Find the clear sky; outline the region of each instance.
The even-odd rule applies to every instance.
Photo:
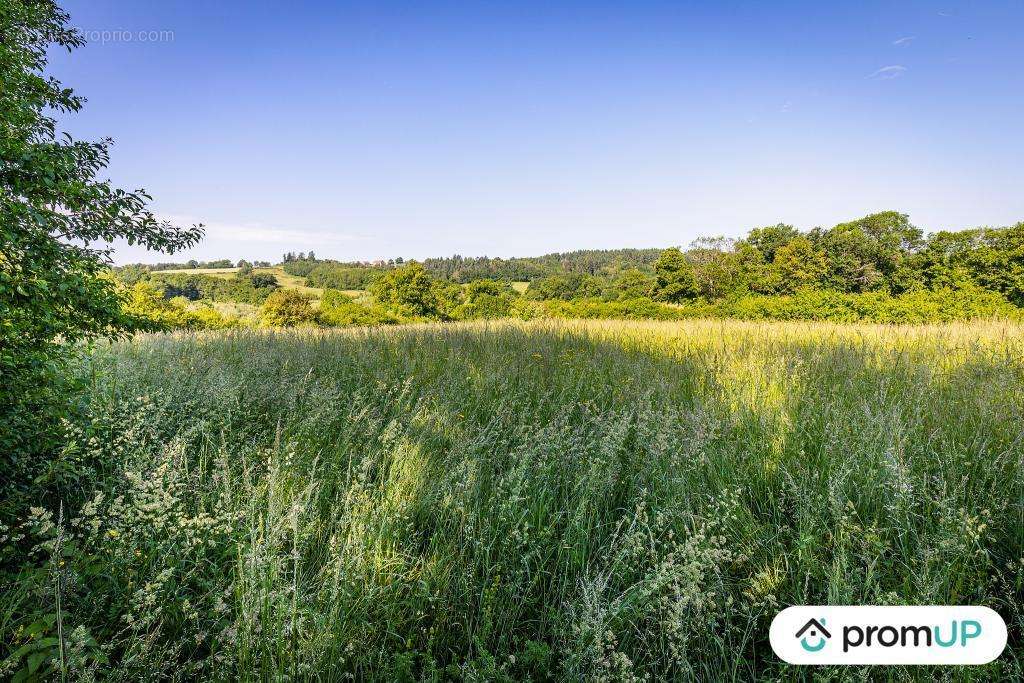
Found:
[[[148,189],[160,216],[209,226],[204,244],[173,259],[277,259],[286,249],[346,260],[451,255],[532,255],[573,249],[686,245],[699,235],[739,236],[752,227],[784,221],[805,228],[839,222],[879,210],[900,209],[927,231],[1024,221],[1024,1],[964,2],[381,2],[188,2],[165,0],[65,0],[64,5],[91,43],[71,55],[53,54],[52,72],[90,101],[65,127],[77,137],[114,137],[110,177],[123,187]],[[173,260],[123,246],[118,262]]]

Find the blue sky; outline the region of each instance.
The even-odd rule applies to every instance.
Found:
[[[110,177],[123,187],[148,189],[159,214],[181,222],[206,222],[209,234],[202,245],[176,258],[278,259],[286,249],[346,260],[451,255],[533,255],[571,249],[685,245],[700,235],[739,236],[752,227],[783,221],[802,227],[827,226],[881,209],[904,210],[925,231],[1024,221],[1024,2],[561,2],[216,2],[74,0],[63,3],[91,42],[71,55],[53,54],[51,71],[89,100],[84,111],[64,124],[75,136],[115,138]],[[171,260],[121,245],[118,262]]]

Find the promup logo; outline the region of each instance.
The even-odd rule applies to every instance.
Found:
[[[971,606],[884,607],[876,606],[808,606],[787,608],[778,614],[771,624],[770,642],[777,655],[785,661],[795,664],[983,664],[998,658],[1006,644],[1007,636],[1005,624],[1000,616],[990,608]]]
[[[817,652],[823,649],[831,636],[824,626],[825,619],[818,620],[812,618],[796,633],[796,637],[800,639],[801,646],[808,652]],[[808,637],[816,644],[809,644]]]

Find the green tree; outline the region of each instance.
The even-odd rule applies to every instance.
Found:
[[[413,261],[407,264],[388,270],[369,285],[369,291],[380,304],[404,316],[430,317],[438,315],[438,299],[433,280],[421,264]]]
[[[911,224],[907,215],[894,211],[887,211],[869,215],[854,221],[839,224],[827,232],[812,234],[824,252],[831,286],[841,291],[862,292],[883,289],[902,291],[912,284],[907,281],[904,266],[907,257],[922,247],[922,231]]]
[[[530,283],[526,293],[529,298],[540,300],[551,300],[555,299],[566,300],[595,297],[600,296],[605,283],[600,279],[583,273],[571,272],[563,274],[557,274],[537,279]]]
[[[672,247],[663,251],[654,265],[655,273],[655,286],[654,291],[656,299],[672,302],[678,302],[696,297],[699,291],[694,272],[693,265],[682,252],[679,248]]]
[[[287,327],[317,324],[319,320],[317,311],[313,306],[311,297],[297,290],[280,289],[273,292],[262,305],[260,311],[260,319],[266,325],[273,327]]]
[[[609,290],[609,298],[621,300],[626,300],[651,297],[655,286],[655,278],[650,274],[635,268],[631,268],[623,271],[613,282]]]
[[[826,272],[826,264],[824,256],[807,237],[800,236],[791,240],[775,251],[774,258],[772,266],[778,275],[778,291],[785,294],[791,294],[801,287],[817,284]]]
[[[686,255],[687,260],[692,264],[698,295],[709,300],[719,299],[737,293],[743,286],[741,262],[735,249],[734,241],[723,237],[705,237],[694,241]]]
[[[745,240],[740,240],[735,246],[735,254],[739,270],[737,290],[768,294],[776,292],[778,287],[778,274],[765,259],[761,251]]]
[[[775,251],[800,235],[800,233],[794,226],[782,223],[775,225],[752,229],[748,234],[745,242],[760,252],[767,264],[774,260]]]
[[[452,320],[456,309],[463,303],[464,298],[464,294],[462,286],[447,280],[434,280],[432,286],[433,299],[435,303],[435,309],[432,315],[442,320]]]
[[[820,246],[825,256],[827,267],[826,283],[827,287],[838,291],[859,293],[880,289],[884,284],[884,276],[877,266],[873,256],[874,249],[869,237],[858,226],[838,227],[828,231],[811,233],[815,243]]]
[[[276,277],[270,273],[253,273],[247,277],[253,288],[258,289],[278,289],[280,285]]]
[[[86,339],[113,334],[131,327],[133,319],[121,312],[121,297],[112,279],[100,276],[109,266],[111,249],[100,246],[118,239],[167,252],[192,245],[201,238],[201,226],[181,230],[157,219],[146,207],[149,197],[144,192],[119,190],[97,176],[108,165],[110,139],[97,142],[78,141],[59,131],[53,113],[69,114],[80,110],[84,100],[45,73],[50,48],[74,49],[84,43],[81,37],[69,24],[69,16],[50,0],[4,0],[0,5],[0,372],[4,385],[0,406],[0,461],[7,482],[24,483],[58,437],[54,424],[64,409],[68,392],[61,382],[75,346]]]
[[[1024,306],[1024,221],[1013,226],[999,229],[985,229],[980,231],[980,245],[969,253],[967,260],[968,266],[975,280],[983,287],[1002,293],[1011,301],[1020,306]]]
[[[507,283],[494,280],[474,280],[465,286],[463,303],[454,309],[452,317],[456,319],[490,319],[508,317],[517,295],[514,289]]]

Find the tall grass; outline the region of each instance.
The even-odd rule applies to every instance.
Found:
[[[727,680],[877,677],[879,671],[796,669],[777,660],[767,645],[768,623],[788,604],[984,604],[999,610],[1010,626],[1010,645],[1000,661],[979,669],[887,669],[884,677],[1006,679],[1024,676],[1024,419],[1024,328],[1001,323],[919,327],[885,327],[695,321],[682,323],[490,323],[345,331],[245,332],[141,337],[97,350],[83,371],[93,382],[85,418],[70,427],[67,530],[45,509],[14,531],[35,539],[42,559],[61,528],[68,574],[61,605],[70,672],[92,671],[116,678],[571,680]],[[25,643],[24,625],[53,609],[27,574],[0,603],[3,643]]]

